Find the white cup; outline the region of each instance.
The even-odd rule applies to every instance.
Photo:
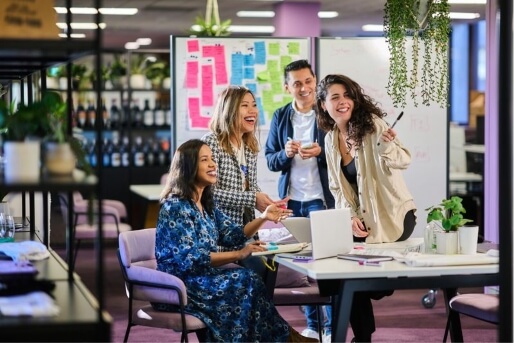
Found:
[[[463,226],[458,229],[459,242],[459,253],[461,254],[472,255],[477,253],[478,234],[479,228],[477,225],[471,225],[467,226]]]

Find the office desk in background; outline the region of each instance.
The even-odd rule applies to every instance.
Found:
[[[336,342],[344,342],[346,339],[351,307],[354,293],[360,291],[379,291],[403,289],[435,289],[440,288],[444,290],[445,302],[447,307],[449,299],[456,295],[458,287],[479,287],[499,284],[499,268],[498,264],[461,266],[427,267],[410,267],[403,263],[395,261],[383,262],[380,267],[372,266],[361,266],[356,262],[333,258],[319,260],[308,263],[299,263],[287,258],[283,258],[276,256],[275,261],[281,264],[317,280],[321,296],[332,296],[333,316],[332,339]],[[460,319],[456,318],[451,324],[450,333],[452,341],[463,342]],[[442,333],[444,328],[440,328]]]
[[[481,144],[465,144],[464,146],[464,150],[467,152],[475,153],[480,154],[485,154],[485,145]]]
[[[160,194],[164,186],[160,184],[154,184],[146,185],[142,184],[140,185],[130,185],[130,191],[138,196],[138,202],[133,201],[131,206],[132,212],[132,225],[134,229],[151,228],[156,228],[159,209],[159,204]]]

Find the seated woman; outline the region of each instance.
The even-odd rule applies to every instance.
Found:
[[[208,328],[207,341],[226,342],[257,342],[316,341],[301,336],[280,316],[273,304],[267,297],[264,284],[254,271],[246,268],[225,269],[220,266],[246,258],[253,252],[265,250],[260,241],[245,243],[268,220],[277,222],[288,217],[292,211],[270,204],[260,216],[242,227],[231,220],[215,207],[212,186],[216,181],[217,167],[213,159],[211,150],[205,142],[194,139],[183,143],[177,150],[174,156],[166,184],[161,195],[161,205],[156,232],[156,249],[157,269],[174,275],[182,279],[188,290],[188,301],[186,311],[202,320]],[[156,303],[152,305],[158,310],[173,310],[170,305]],[[236,248],[237,250],[217,252],[217,246]]]

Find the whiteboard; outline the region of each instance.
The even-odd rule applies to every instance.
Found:
[[[436,104],[429,106],[422,105],[420,98],[418,107],[414,106],[409,94],[406,108],[396,109],[386,90],[389,73],[389,51],[385,38],[318,38],[317,42],[316,61],[318,82],[328,74],[345,74],[361,85],[364,91],[378,102],[380,107],[387,113],[386,120],[391,124],[403,109],[404,114],[401,120],[394,126],[399,138],[410,151],[412,156],[412,163],[404,173],[406,182],[412,194],[417,207],[417,225],[412,237],[422,237],[427,215],[425,209],[432,205],[440,203],[442,199],[446,198],[448,179],[447,154],[448,110]],[[407,50],[411,52],[411,40],[407,45]],[[421,55],[419,65],[423,63]]]
[[[170,52],[173,80],[171,88],[171,98],[173,103],[174,123],[172,130],[174,146],[173,150],[188,139],[200,138],[208,132],[208,125],[219,93],[229,85],[242,85],[250,89],[256,97],[257,105],[259,109],[259,138],[261,149],[258,160],[258,183],[262,190],[273,198],[278,200],[278,181],[279,173],[268,171],[264,153],[264,147],[268,134],[271,119],[275,110],[292,101],[292,97],[284,90],[283,70],[286,65],[295,60],[308,59],[311,55],[310,38],[243,38],[221,37],[182,37],[170,36]]]

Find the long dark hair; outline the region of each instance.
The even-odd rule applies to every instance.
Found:
[[[317,87],[317,105],[318,109],[317,119],[318,125],[323,131],[327,132],[333,129],[335,122],[330,116],[327,111],[323,110],[321,104],[326,101],[328,89],[331,85],[339,84],[344,86],[348,95],[354,102],[354,108],[349,123],[348,139],[352,139],[357,145],[361,145],[363,139],[366,134],[373,133],[375,129],[373,122],[373,113],[382,119],[386,114],[383,110],[379,108],[376,101],[364,93],[360,85],[345,75],[337,74],[330,74],[321,80]]]
[[[161,203],[165,201],[172,194],[184,199],[192,201],[197,195],[196,186],[196,182],[199,160],[199,154],[200,150],[206,143],[198,139],[192,139],[185,142],[179,146],[174,155],[169,171],[165,186],[161,194]],[[212,214],[214,207],[214,202],[212,186],[206,186],[202,194],[201,202],[205,210]]]

